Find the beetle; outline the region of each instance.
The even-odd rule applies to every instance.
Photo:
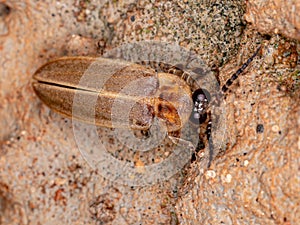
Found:
[[[176,76],[166,73],[160,73],[156,74],[154,70],[140,65],[122,61],[103,58],[79,57],[64,57],[48,62],[37,70],[33,77],[32,85],[35,92],[40,99],[48,106],[55,111],[67,117],[71,117],[84,122],[111,128],[122,128],[138,130],[147,130],[151,127],[154,117],[162,118],[166,123],[168,132],[178,131],[189,118],[192,107],[191,94],[190,88],[183,80]],[[75,106],[73,101],[76,91],[83,96],[97,96],[97,101],[95,107],[95,115],[90,115],[81,105]],[[122,100],[124,105],[134,103],[128,118],[114,118],[116,121],[111,121],[112,107],[116,99]],[[121,91],[131,82],[140,82],[144,83],[143,89],[138,93],[132,89],[126,94]],[[82,78],[85,75],[88,79],[85,83]],[[73,111],[74,107],[81,109]]]
[[[189,76],[181,70],[180,66],[167,66],[167,72],[157,72],[152,68],[120,60],[104,58],[82,57],[62,57],[47,63],[38,69],[33,76],[32,86],[38,97],[50,108],[64,116],[99,126],[113,128],[120,128],[136,130],[149,130],[153,123],[155,117],[161,119],[166,125],[168,134],[171,135],[182,128],[189,120],[198,125],[207,122],[205,134],[209,145],[209,157],[208,168],[213,158],[214,145],[211,135],[212,121],[209,106],[210,106],[212,97],[206,89],[199,87],[192,92],[190,85],[187,81]],[[221,93],[226,93],[229,87],[247,67],[258,53],[260,49],[260,46],[255,52],[226,82],[221,89]],[[97,99],[94,104],[94,112],[87,110],[80,101],[75,104],[73,100],[76,93],[80,93],[86,99]],[[121,111],[118,116],[114,116],[113,106],[117,99],[125,106],[130,105],[130,109],[123,113],[120,106],[117,111]],[[121,92],[129,83],[143,81],[142,89],[136,87],[139,91],[133,91],[134,88],[126,92]],[[192,161],[195,161],[195,153],[192,156]],[[195,151],[197,153],[200,147],[196,147]]]

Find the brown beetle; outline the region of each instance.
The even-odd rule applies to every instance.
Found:
[[[150,128],[154,117],[162,119],[166,124],[168,132],[178,131],[186,123],[190,116],[193,106],[191,90],[184,80],[177,76],[166,73],[156,73],[154,69],[149,68],[128,62],[103,58],[81,57],[63,57],[47,63],[38,69],[33,77],[33,88],[39,98],[48,106],[55,111],[67,117],[71,117],[87,123],[94,123],[98,126],[124,128],[129,129],[146,130]],[[119,112],[121,116],[112,116],[112,112],[113,105],[116,100],[123,102],[124,106],[131,105],[130,112]],[[84,101],[91,99],[96,99],[94,105],[94,113],[82,106],[86,103],[78,101],[73,101],[75,94],[83,97]],[[135,81],[136,85],[132,87],[140,90],[130,90],[125,93],[122,90]],[[122,116],[129,114],[129,119]]]

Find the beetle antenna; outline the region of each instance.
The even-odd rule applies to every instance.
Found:
[[[259,46],[255,53],[249,58],[248,59],[236,72],[232,75],[230,79],[228,79],[224,85],[223,84],[222,91],[225,93],[228,89],[229,87],[238,77],[249,65],[253,60],[255,57],[259,52],[261,48],[261,46]]]

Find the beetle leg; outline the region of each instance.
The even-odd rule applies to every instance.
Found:
[[[190,152],[193,152],[195,148],[195,147],[192,143],[192,142],[176,137],[170,135],[168,136],[170,139],[174,144],[184,146],[186,148],[190,149]]]
[[[213,141],[211,135],[211,129],[212,125],[211,114],[212,113],[208,112],[209,119],[206,129],[206,136],[208,141],[209,147],[209,157],[208,168],[209,168],[213,159],[214,152],[214,148]]]

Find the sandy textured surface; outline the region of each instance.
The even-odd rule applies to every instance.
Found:
[[[282,1],[284,0],[251,0],[247,2],[247,11],[245,15],[245,19],[249,22],[253,24],[260,32],[268,34],[281,34],[285,36],[293,39],[300,40],[300,17],[299,13],[300,7],[300,2],[296,0]]]
[[[253,10],[253,1],[248,1],[247,20],[256,26],[251,27],[243,18],[247,5],[244,1],[226,0],[221,3],[202,1],[103,1],[26,1],[22,2],[10,0],[0,2],[0,61],[1,65],[0,96],[1,101],[0,116],[0,224],[171,224],[300,224],[299,197],[300,180],[299,173],[300,158],[299,57],[300,47],[298,42],[273,34],[274,27],[265,30],[269,37],[260,35],[255,29],[261,30],[251,18],[259,17],[261,12]],[[72,127],[72,121],[61,117],[42,104],[31,89],[31,77],[37,68],[52,58],[67,55],[99,55],[123,43],[143,40],[166,41],[176,43],[200,56],[222,84],[248,59],[258,46],[262,44],[262,50],[242,76],[231,87],[223,101],[226,129],[214,131],[216,141],[224,150],[213,161],[209,170],[202,164],[200,151],[196,161],[182,172],[168,180],[149,187],[133,187],[114,182],[107,177],[100,176],[101,172],[87,163],[78,150]],[[99,129],[102,140],[120,157],[135,159],[128,150],[124,151],[116,142],[110,129]],[[157,151],[154,163],[169,155],[167,147],[162,151]],[[296,40],[296,22],[290,32]],[[137,158],[134,165],[144,165]],[[279,20],[271,18],[273,25]],[[298,16],[292,9],[290,15]],[[279,26],[280,33],[284,33]]]

